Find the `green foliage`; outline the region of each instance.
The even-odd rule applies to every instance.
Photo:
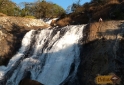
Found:
[[[25,14],[27,14],[25,9],[23,9],[20,11],[20,15],[23,17],[28,16]]]
[[[35,19],[35,17],[33,16],[25,16],[26,18],[30,18]]]
[[[52,4],[52,10],[51,8],[52,16],[53,17],[57,17],[64,13],[65,13],[64,9],[60,7],[60,6],[56,4]]]
[[[35,11],[33,13],[35,17],[40,18],[48,18],[57,17],[64,13],[65,12],[64,9],[56,4],[50,3],[45,1],[39,2],[41,1],[37,2],[36,2],[34,6],[31,8]]]
[[[0,0],[0,12],[1,12],[7,15],[14,16],[15,14],[16,9],[18,9],[18,6],[17,8],[16,4],[9,0]]]
[[[64,9],[58,5],[53,3],[47,2],[45,1],[47,0],[38,0],[37,2],[31,3],[26,2],[22,2],[21,5],[23,5],[22,7],[18,7],[16,4],[9,0],[0,0],[0,12],[10,16],[19,16],[23,17],[28,16],[33,16],[37,18],[50,18],[57,17],[64,13],[65,13]]]

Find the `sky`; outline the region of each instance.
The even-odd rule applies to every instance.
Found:
[[[46,0],[46,1],[55,3],[56,4],[57,4],[66,10],[68,6],[72,5],[72,4],[77,2],[79,0]],[[38,0],[11,0],[14,2],[17,4],[18,4],[22,2],[36,2]],[[81,4],[80,2],[81,5],[85,3],[86,2],[90,2],[92,0],[81,0]]]

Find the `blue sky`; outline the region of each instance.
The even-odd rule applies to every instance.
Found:
[[[79,0],[46,0],[46,1],[55,3],[62,7],[66,10],[69,5],[72,5],[73,2],[77,2]],[[38,0],[11,0],[17,4],[21,3],[22,2],[36,2]],[[86,2],[90,2],[92,0],[81,0],[81,4],[85,3]]]

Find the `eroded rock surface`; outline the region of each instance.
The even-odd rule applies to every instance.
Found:
[[[32,29],[40,29],[49,27],[49,25],[42,21],[37,19],[24,18],[18,17],[13,17],[3,16],[5,17],[0,17],[0,65],[6,65],[8,61],[18,50],[20,46],[21,42],[22,39],[26,32]]]
[[[98,22],[92,23],[87,25],[83,33],[84,33],[83,44],[83,48],[81,56],[81,60],[82,60],[81,64],[79,68],[80,70],[79,74],[81,83],[81,85],[98,85],[93,81],[95,81],[95,77],[98,75],[107,75],[111,73],[113,73],[117,75],[121,78],[121,84],[123,85],[124,83],[123,81],[124,77],[124,42],[124,21],[108,21],[104,22]]]

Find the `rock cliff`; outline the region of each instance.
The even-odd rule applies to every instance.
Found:
[[[13,17],[3,16],[5,17],[0,17],[0,65],[4,65],[2,64],[6,65],[9,59],[16,53],[20,46],[21,42],[22,39],[26,32],[32,29],[46,28],[50,26],[49,25],[42,21],[37,19],[24,18],[18,17]]]
[[[78,74],[80,82],[80,85],[96,85],[94,81],[96,76],[100,74],[101,75],[109,75],[107,74],[113,73],[120,77],[121,79],[121,85],[124,85],[124,61],[123,63],[124,57],[124,33],[124,22],[123,20],[120,20],[116,21],[110,21],[96,22],[87,24],[84,30],[83,31],[83,38],[81,43],[82,47],[80,58],[81,58],[81,62],[79,67]],[[34,19],[27,19],[12,17],[0,17],[0,65],[6,65],[8,61],[15,53],[19,48],[20,47],[21,41],[26,32],[32,29],[36,29],[49,27],[49,25],[48,25],[42,21]]]
[[[107,75],[111,73],[113,73],[120,77],[121,79],[121,85],[124,85],[123,78],[124,80],[124,61],[123,63],[124,57],[124,37],[124,21],[104,21],[106,22],[101,22],[89,23],[85,28],[83,32],[84,34],[83,43],[82,41],[83,48],[81,54],[81,61],[82,59],[79,69],[79,75],[78,73],[81,83],[81,85],[98,85],[94,82],[97,75]]]

